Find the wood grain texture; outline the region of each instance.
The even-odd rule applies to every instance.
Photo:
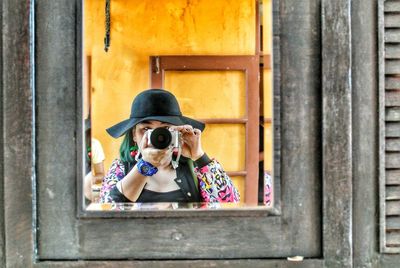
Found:
[[[273,6],[272,4],[273,14],[273,38],[272,42],[273,56],[272,60],[273,60],[273,117],[273,167],[274,189],[274,207],[279,211],[281,211],[281,124],[281,76],[281,56],[280,49],[281,45],[280,36],[280,0],[273,0]]]
[[[400,197],[399,185],[400,151],[399,135],[400,127],[399,123],[400,113],[399,75],[400,71],[396,65],[400,56],[399,52],[400,4],[398,1],[387,0],[378,2],[379,38],[380,42],[379,53],[379,65],[380,81],[379,79],[380,113],[380,154],[379,152],[380,162],[379,166],[380,172],[379,180],[380,196],[380,246],[381,252],[390,253],[399,253],[399,248],[396,241],[400,242],[395,225],[397,221],[399,212],[398,208]]]
[[[385,121],[400,121],[400,107],[396,107],[398,106],[394,107],[387,107],[385,110]]]
[[[6,1],[2,2],[2,19],[8,23],[3,23],[2,33],[3,47],[2,63],[5,72],[2,77],[3,103],[2,112],[4,143],[2,143],[4,156],[4,194],[1,199],[4,200],[5,246],[6,267],[29,267],[32,260],[31,254],[33,246],[32,235],[32,188],[31,183],[33,166],[32,145],[33,132],[32,117],[32,102],[33,94],[30,84],[30,54],[29,9],[30,1]]]
[[[390,107],[393,106],[400,106],[400,90],[387,90],[385,94],[385,105]],[[399,72],[400,74],[400,71]]]
[[[385,145],[386,147],[386,152],[400,152],[400,138],[395,138],[393,139],[386,139]]]
[[[394,122],[396,123],[391,122],[387,122],[386,125],[386,137],[395,138],[400,137],[400,122]]]
[[[322,254],[322,249],[318,244],[321,238],[314,230],[321,230],[321,221],[316,219],[320,217],[321,201],[313,202],[311,200],[321,200],[321,191],[308,191],[312,189],[321,189],[321,164],[319,160],[321,155],[321,123],[320,63],[320,8],[319,1],[292,1],[280,1],[280,63],[281,77],[280,81],[281,93],[280,103],[281,129],[281,176],[282,210],[283,218],[291,221],[293,216],[301,222],[308,221],[307,225],[295,224],[290,226],[287,232],[293,233],[288,237],[293,249],[302,247],[302,237],[307,237],[315,242],[310,250],[318,254]]]
[[[78,222],[73,220],[76,207],[77,177],[76,173],[77,157],[77,148],[76,137],[78,133],[76,128],[78,116],[77,103],[77,65],[76,31],[77,1],[36,1],[36,8],[37,47],[36,51],[37,125],[37,162],[38,196],[37,204],[38,214],[38,225],[41,230],[38,237],[38,259],[53,257],[60,259],[66,259],[77,258],[79,245],[77,226]]]
[[[400,12],[400,2],[399,2],[395,0],[387,0],[386,2],[385,0],[384,8],[385,12]]]
[[[376,182],[378,175],[377,167],[378,141],[377,133],[378,123],[378,98],[377,94],[378,90],[376,81],[378,80],[377,60],[376,56],[377,46],[377,21],[371,18],[376,17],[377,6],[375,1],[353,0],[351,3],[351,30],[352,34],[351,38],[352,68],[351,66],[352,78],[352,140],[353,184],[353,212],[352,221],[353,267],[373,267],[371,260],[374,258],[377,247],[377,238],[376,234],[373,230],[377,230],[376,217],[378,210],[376,205],[365,205],[366,203],[375,204],[378,202],[377,198],[378,186]]]
[[[386,44],[385,47],[385,58],[390,59],[399,59],[400,57],[400,49],[398,45],[399,44]]]
[[[400,170],[390,170],[386,171],[386,184],[389,185],[400,185]]]
[[[106,268],[121,267],[126,267],[145,268],[149,267],[160,268],[177,268],[197,267],[202,268],[213,267],[232,268],[239,267],[266,268],[270,267],[279,268],[289,267],[304,268],[318,268],[323,267],[323,260],[317,259],[306,259],[300,262],[293,262],[285,260],[274,260],[257,259],[253,260],[174,260],[165,260],[159,261],[155,260],[149,261],[132,260],[120,261],[82,261],[84,260],[76,261],[54,262],[48,261],[40,263],[39,267],[48,268],[68,267],[73,268],[93,268],[102,267]]]
[[[398,267],[398,265],[400,262],[400,255],[398,254],[381,254],[379,257],[376,267],[394,267],[392,268]],[[391,253],[396,253],[395,251]],[[390,252],[390,250],[387,251]]]
[[[385,40],[385,42],[389,43],[400,42],[400,29],[386,29],[384,38]]]
[[[389,218],[388,218],[386,223],[387,227],[387,230],[400,230],[400,217],[391,217]]]
[[[389,231],[387,234],[387,246],[390,247],[400,247],[400,232],[396,231]]]
[[[352,231],[352,174],[352,112],[351,55],[351,39],[350,0],[329,1],[325,0],[322,3],[322,64],[323,116],[323,163],[323,191],[328,194],[324,197],[323,235],[328,242],[323,245],[324,249],[325,263],[326,267],[351,267],[353,262]]]
[[[386,168],[400,168],[400,152],[386,152],[385,165]]]
[[[400,28],[400,14],[398,13],[386,13],[385,16],[385,28]]]
[[[400,73],[400,60],[394,59],[390,59],[392,60],[386,60],[385,63],[385,74],[390,75],[390,74],[394,75]]]
[[[385,77],[384,87],[387,89],[400,89],[400,77]]]
[[[400,186],[395,185],[397,186],[387,186],[386,189],[386,200],[400,200]]]
[[[6,265],[5,248],[5,228],[4,221],[5,223],[4,214],[4,202],[1,202],[0,205],[0,266],[4,267]],[[4,196],[4,149],[5,140],[3,130],[0,133],[0,175],[0,189],[0,197]],[[3,101],[0,101],[0,129],[3,129],[3,123],[4,119],[3,119],[5,115],[3,111]],[[0,50],[3,52],[3,26],[0,29]],[[3,25],[3,5],[0,5],[0,20]],[[4,84],[0,83],[0,100],[3,100],[3,85]],[[0,71],[2,78],[3,76],[3,64],[0,64]],[[3,63],[3,53],[0,53],[0,62]]]
[[[386,202],[386,216],[400,216],[400,200],[390,200]]]

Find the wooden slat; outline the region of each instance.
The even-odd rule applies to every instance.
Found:
[[[385,167],[388,168],[400,168],[400,152],[396,152],[394,153],[390,152],[386,152],[385,157]]]
[[[387,122],[386,125],[385,129],[385,133],[386,137],[400,137],[400,123],[396,122],[397,123]]]
[[[226,172],[229,177],[234,177],[243,176],[243,177],[247,175],[247,171],[228,171]]]
[[[388,200],[400,200],[400,186],[386,186],[386,194],[385,199]]]
[[[387,107],[385,110],[385,121],[400,121],[400,107]]]
[[[400,138],[400,107],[395,107],[400,105],[400,78],[400,61],[398,60],[400,57],[400,31],[400,1],[385,0],[387,1],[382,1],[383,7],[381,20],[384,24],[383,32],[383,36],[385,44],[381,47],[382,52],[381,57],[386,77],[383,75],[385,80],[382,87],[385,89],[381,91],[380,99],[383,105],[380,110],[381,118],[384,116],[385,121],[381,123],[381,130],[385,131],[386,140],[382,134],[381,138],[385,145],[385,150],[382,155],[385,168],[391,168],[385,170],[382,165],[385,183],[380,194],[385,196],[385,200],[381,200],[384,204],[381,209],[386,208],[385,214],[392,217],[381,217],[382,229],[381,237],[383,243],[384,251],[387,252],[387,248],[397,251],[400,246],[400,232],[396,231],[400,229],[400,217],[396,216],[400,214]],[[397,166],[399,170],[395,169]]]
[[[400,28],[400,14],[396,13],[387,13],[389,14],[385,14],[385,28]]]
[[[386,220],[386,229],[389,230],[400,230],[400,217],[387,217]]]
[[[400,12],[400,1],[392,1],[388,0],[390,1],[385,1],[384,6],[384,11],[387,12]]]
[[[393,232],[387,232],[386,235],[386,245],[389,247],[400,247],[400,232],[396,231],[391,231]]]
[[[399,152],[400,150],[400,138],[396,138],[392,139],[386,139],[385,144],[385,150],[388,152]]]
[[[385,42],[390,43],[396,42],[400,42],[400,29],[387,29],[385,32]]]
[[[400,89],[400,77],[386,77],[385,80],[385,89]]]
[[[400,106],[400,90],[395,90],[391,91],[386,91],[385,96],[385,106]]]
[[[324,197],[323,210],[323,236],[322,251],[324,255],[325,267],[353,267],[353,250],[354,246],[352,237],[353,231],[351,222],[348,221],[348,217],[353,218],[353,181],[355,174],[352,166],[353,152],[354,148],[352,144],[352,101],[354,97],[350,71],[352,67],[351,38],[350,1],[337,1],[327,0],[322,2],[322,41],[322,111],[336,111],[323,113],[322,120],[322,158],[323,174],[322,178],[323,192],[332,193],[332,196]],[[339,203],[334,201],[339,191],[342,196]],[[333,222],[331,228],[327,228],[324,221]],[[300,159],[300,151],[294,155],[294,159]],[[294,120],[291,124],[284,123],[284,130],[287,125],[298,124]],[[299,149],[306,145],[299,144]],[[291,100],[291,103],[295,104],[296,100]],[[293,163],[293,159],[287,162]],[[290,61],[288,65],[294,64]],[[293,43],[293,47],[298,46]],[[341,257],[332,257],[336,255]]]
[[[386,185],[400,185],[400,169],[398,170],[387,170],[386,173]]]
[[[246,124],[248,121],[249,120],[245,118],[241,119],[243,118],[206,118],[202,119],[196,119],[206,124]]]
[[[386,60],[385,63],[385,74],[399,74],[400,72],[400,60]]]
[[[385,58],[390,59],[399,59],[400,57],[400,45],[398,44],[386,44],[385,49]]]
[[[389,216],[400,216],[400,201],[386,201],[386,215]]]

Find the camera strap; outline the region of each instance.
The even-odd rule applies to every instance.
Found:
[[[177,156],[175,160],[173,158],[171,162],[173,168],[176,169],[177,169],[179,165],[179,161],[181,156],[182,149],[180,145],[178,148]]]

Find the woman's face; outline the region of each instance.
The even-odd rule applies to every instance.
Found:
[[[139,145],[147,130],[153,129],[161,127],[169,128],[168,127],[172,126],[172,124],[160,122],[161,121],[155,121],[151,120],[153,121],[144,121],[140,123],[139,122],[133,130],[132,129],[133,134],[133,138],[135,142]]]

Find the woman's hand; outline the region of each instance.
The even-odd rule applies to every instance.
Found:
[[[168,147],[165,149],[157,149],[148,145],[148,134],[146,133],[141,140],[139,146],[142,155],[142,159],[147,162],[151,163],[153,166],[157,167],[161,167],[169,165],[172,159],[172,148]]]
[[[198,129],[194,128],[190,125],[184,125],[182,126],[172,126],[171,125],[170,130],[176,130],[180,132],[181,134],[181,138],[182,144],[181,142],[182,150],[182,155],[191,159],[195,161],[196,160],[203,156],[204,152],[201,145],[201,131]]]

